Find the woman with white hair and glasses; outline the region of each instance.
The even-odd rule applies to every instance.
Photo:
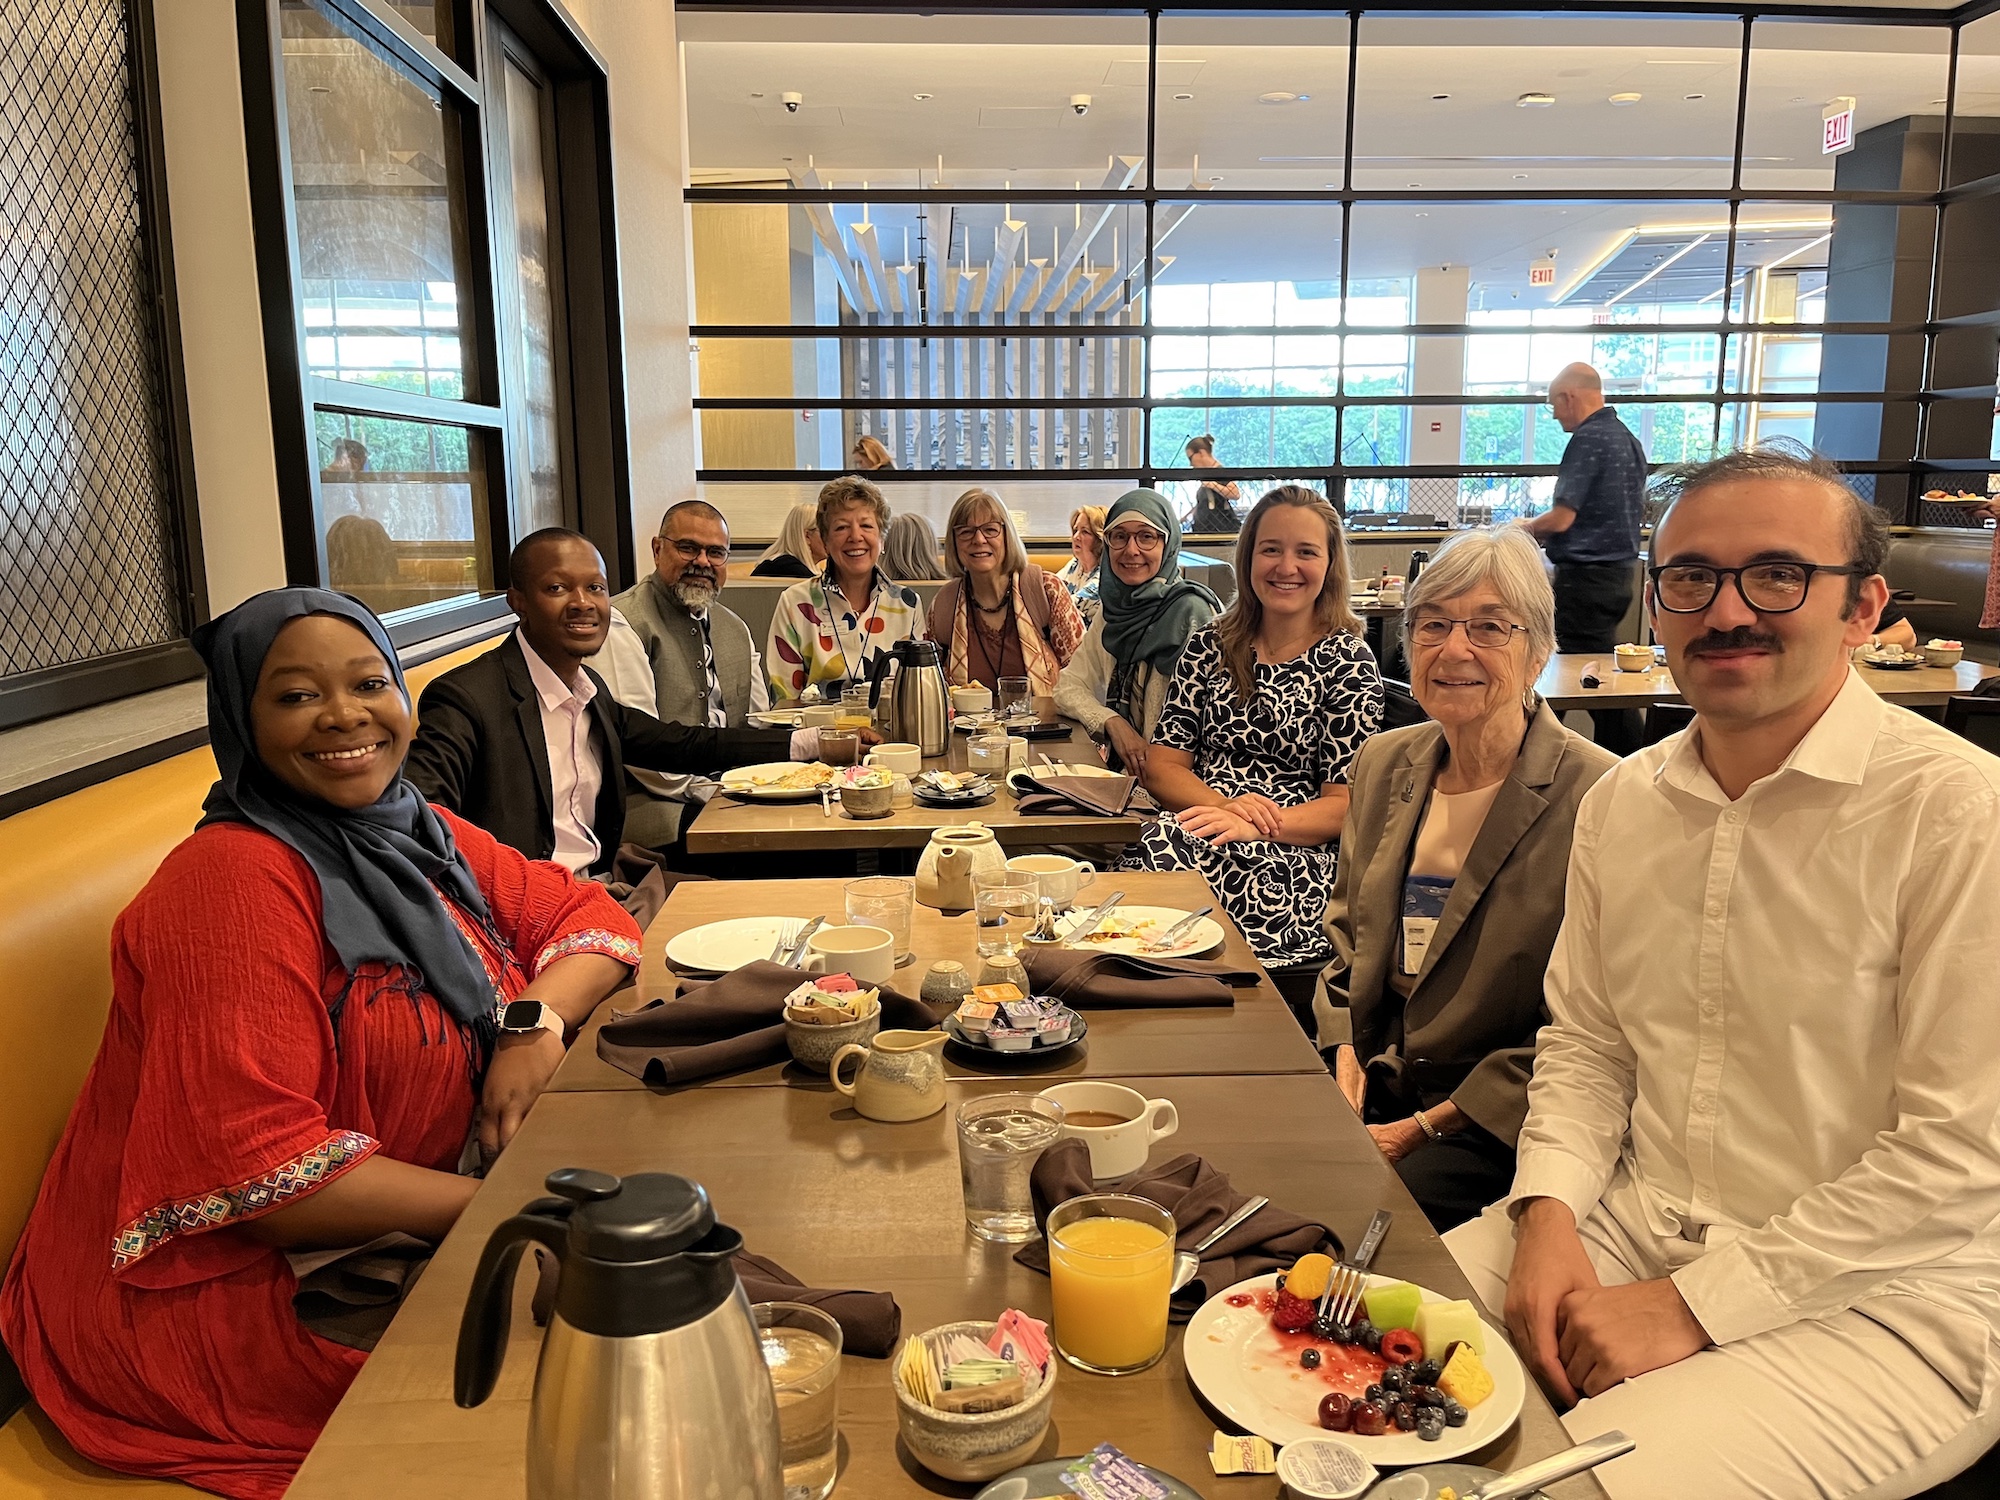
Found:
[[[1616,757],[1565,728],[1532,688],[1554,648],[1554,599],[1538,550],[1524,533],[1506,529],[1465,532],[1449,540],[1412,587],[1404,613],[1412,692],[1432,722],[1377,735],[1350,768],[1350,802],[1325,929],[1334,951],[1315,1003],[1319,1037],[1343,1092],[1434,1225],[1442,1231],[1474,1216],[1509,1190],[1538,1029],[1547,1022],[1542,979],[1564,912],[1567,863],[1578,804]]]

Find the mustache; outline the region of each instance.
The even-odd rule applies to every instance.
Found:
[[[1684,654],[1690,657],[1716,652],[1756,649],[1779,653],[1783,651],[1782,641],[1778,636],[1746,626],[1741,626],[1729,631],[1709,631],[1684,648]]]

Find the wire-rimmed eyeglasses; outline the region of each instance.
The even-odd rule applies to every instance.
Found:
[[[1454,628],[1462,626],[1470,644],[1487,649],[1503,649],[1509,644],[1516,633],[1526,633],[1526,627],[1499,618],[1489,617],[1457,619],[1435,616],[1424,616],[1410,623],[1405,630],[1411,642],[1424,647],[1442,646],[1450,637]]]

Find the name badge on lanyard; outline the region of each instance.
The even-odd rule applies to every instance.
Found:
[[[1406,978],[1420,974],[1452,886],[1451,880],[1419,876],[1406,878],[1401,921],[1402,933],[1402,955],[1400,971]]]

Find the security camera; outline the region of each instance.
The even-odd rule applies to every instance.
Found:
[[[803,102],[802,94],[794,91],[788,91],[781,95],[782,104],[788,113],[797,113],[801,107]]]
[[[1070,97],[1070,105],[1074,113],[1080,117],[1088,113],[1092,100],[1092,96],[1088,94],[1077,94]]]

